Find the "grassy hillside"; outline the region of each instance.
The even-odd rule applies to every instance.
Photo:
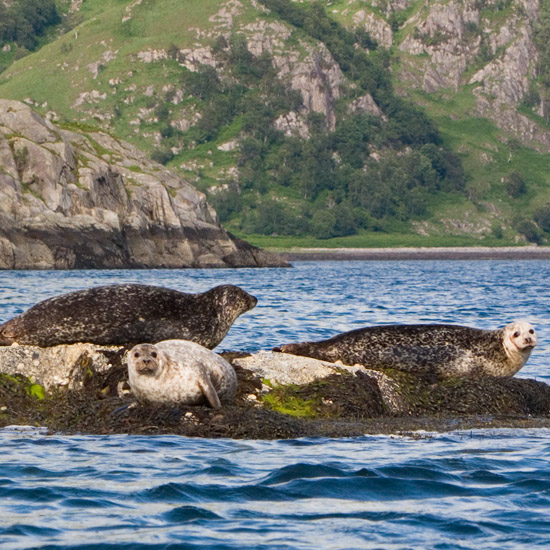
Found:
[[[281,0],[222,2],[210,0],[158,0],[126,1],[87,0],[73,13],[66,2],[59,2],[58,11],[65,16],[57,31],[48,33],[40,49],[15,61],[0,76],[0,97],[25,100],[67,125],[82,124],[100,127],[135,144],[186,177],[208,195],[228,229],[259,244],[299,242],[325,244],[331,236],[346,237],[334,243],[361,246],[482,243],[493,245],[530,241],[546,243],[550,234],[550,196],[549,155],[528,147],[489,120],[475,116],[473,85],[424,93],[397,79],[406,54],[397,48],[400,39],[414,32],[414,25],[405,23],[424,3],[412,3],[403,11],[387,11],[346,1],[292,3]],[[297,88],[295,66],[308,63],[333,96],[326,111],[306,106],[309,90]],[[357,25],[359,9],[379,17],[393,30],[394,45],[387,49]],[[380,113],[350,111],[351,104],[370,95]],[[294,116],[298,121],[290,132],[275,128],[277,120]],[[488,15],[492,18],[510,16],[511,6]],[[14,47],[0,61],[9,64],[14,58]],[[330,63],[338,67],[340,76],[331,73]]]

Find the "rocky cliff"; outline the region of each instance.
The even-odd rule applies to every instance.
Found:
[[[13,101],[0,100],[0,269],[26,269],[194,267],[217,267],[283,265],[279,259],[231,237],[220,225],[215,212],[208,204],[203,194],[162,166],[152,162],[134,147],[100,132],[87,133],[59,128],[35,113],[25,104]]]
[[[535,40],[535,34],[540,15],[540,4],[538,0],[476,0],[454,1],[447,2],[429,2],[421,9],[417,10],[404,22],[397,46],[402,54],[402,65],[399,71],[400,78],[427,93],[449,89],[456,92],[462,87],[469,87],[474,97],[475,105],[470,115],[490,118],[502,129],[512,132],[524,143],[544,151],[550,151],[550,134],[545,127],[532,118],[517,110],[538,75],[537,67],[540,53]],[[399,13],[406,6],[399,0],[388,4],[389,13]],[[543,115],[543,101],[539,98],[536,114]]]
[[[61,40],[62,62],[58,62],[53,70],[58,78],[71,80],[77,85],[67,92],[73,115],[93,117],[111,124],[118,114],[112,111],[112,94],[124,105],[125,112],[133,116],[132,127],[135,134],[159,117],[154,110],[164,93],[170,95],[171,123],[175,128],[187,130],[202,117],[201,106],[187,102],[169,70],[164,69],[164,80],[136,83],[136,76],[148,65],[167,67],[176,62],[193,73],[206,66],[214,67],[221,79],[227,78],[231,64],[220,53],[233,36],[240,36],[245,40],[249,51],[253,56],[269,55],[280,79],[303,96],[303,105],[295,112],[288,113],[277,122],[279,128],[291,133],[307,135],[306,118],[312,112],[324,115],[329,130],[337,123],[336,106],[344,88],[353,86],[325,45],[310,39],[256,0],[227,0],[205,5],[206,17],[195,27],[190,20],[186,34],[166,47],[142,47],[126,56],[127,71],[119,71],[122,53],[117,38],[94,44],[94,54],[80,51],[86,36],[92,30],[85,27]],[[350,0],[346,2],[321,2],[333,18],[349,28],[364,29],[382,47],[390,49],[398,62],[395,73],[398,82],[428,93],[467,88],[476,103],[469,115],[491,118],[500,127],[514,133],[524,142],[546,151],[550,150],[550,135],[545,127],[517,109],[539,75],[540,48],[535,41],[541,15],[541,3],[537,0],[432,0],[422,3],[414,3],[408,0]],[[143,25],[143,11],[151,9],[140,2],[133,2],[123,10],[122,23],[129,36],[134,36],[133,26]],[[545,99],[542,94],[535,102],[534,114],[544,116]],[[40,92],[39,103],[48,98],[48,107],[58,109],[60,101]],[[158,145],[164,138],[156,129],[147,136]],[[34,67],[7,71],[7,78],[18,77],[21,71],[38,69]],[[378,108],[367,95],[368,112],[379,114]],[[141,105],[140,95],[151,98],[149,107]],[[153,27],[144,29],[156,43]],[[155,7],[158,18],[163,17],[161,8]],[[172,32],[169,23],[164,23],[168,35]],[[184,14],[173,13],[176,20]],[[76,3],[73,10],[82,9]]]

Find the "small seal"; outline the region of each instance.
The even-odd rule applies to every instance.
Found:
[[[140,402],[195,405],[207,402],[214,408],[220,408],[222,402],[229,403],[233,401],[237,387],[237,376],[232,366],[217,354],[193,342],[182,340],[168,340],[154,344],[140,344],[132,348],[128,353],[128,365],[129,383],[133,393]]]
[[[390,325],[363,328],[340,334],[324,341],[288,344],[272,350],[334,362],[339,361],[348,365],[361,364],[373,368],[390,368],[418,373],[433,374],[440,376],[469,376],[474,374],[503,377],[512,376],[524,366],[537,342],[535,330],[528,322],[513,322],[503,328],[491,331],[462,326],[448,325]]]
[[[221,342],[236,318],[256,305],[257,299],[239,287],[232,285],[221,285],[200,294],[186,294],[170,288],[137,284],[119,284],[97,287],[68,293],[40,302],[25,312],[0,326],[0,345],[10,345],[14,343],[44,347],[81,342],[102,345],[122,345],[176,339],[190,340],[211,349]]]

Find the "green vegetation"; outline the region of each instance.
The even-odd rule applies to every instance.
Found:
[[[313,243],[317,246],[432,246],[459,244],[514,245],[518,232],[531,242],[549,243],[550,229],[544,208],[550,201],[549,156],[523,146],[487,120],[473,115],[476,111],[475,83],[428,94],[403,86],[398,79],[402,66],[421,77],[420,61],[426,58],[382,47],[357,23],[353,6],[344,0],[320,1],[260,0],[269,11],[260,11],[247,0],[232,15],[231,34],[221,21],[224,4],[214,0],[143,0],[140,4],[127,1],[87,0],[73,13],[65,0],[15,0],[2,8],[11,12],[10,19],[0,17],[0,29],[6,29],[15,11],[36,22],[35,45],[10,35],[11,50],[0,52],[0,69],[13,63],[0,78],[0,98],[31,99],[41,112],[54,111],[70,126],[90,133],[102,129],[143,149],[155,160],[169,166],[206,193],[227,229],[255,243]],[[328,74],[326,48],[347,79],[335,95],[328,87],[326,100],[331,120],[312,110],[298,91],[291,89],[283,60],[297,65],[315,52],[317,76]],[[543,0],[535,34],[540,54],[535,79],[520,111],[540,124],[548,123],[550,79],[550,0]],[[428,14],[428,7],[417,0],[401,11],[388,14],[384,6],[360,6],[366,13],[373,12],[390,24],[396,45],[416,31],[409,18]],[[498,27],[512,17],[523,16],[516,1],[479,2],[482,17]],[[504,50],[492,51],[490,34],[483,32],[477,57],[470,61],[464,81]],[[286,31],[273,34],[273,54],[257,40],[263,26],[283,21]],[[354,101],[370,95],[382,117],[349,108]],[[449,38],[442,33],[422,37],[417,29],[415,36],[430,47]],[[300,133],[282,132],[282,119],[298,119]],[[464,32],[473,39],[480,34],[481,24],[467,23]],[[41,49],[14,62],[14,58],[32,47]],[[454,221],[467,220],[465,227],[455,231]],[[17,166],[24,170],[25,158],[21,150]],[[461,230],[470,237],[446,237]],[[198,48],[194,58],[186,52]]]
[[[28,394],[32,397],[34,397],[40,400],[44,399],[46,394],[45,393],[45,389],[42,385],[34,383],[33,382],[28,389]]]
[[[516,139],[507,137],[490,120],[468,116],[473,106],[471,90],[466,86],[457,93],[445,91],[429,94],[417,92],[412,95],[431,114],[441,133],[442,141],[453,150],[459,150],[465,173],[469,175],[466,181],[466,192],[467,204],[474,207],[478,214],[493,220],[492,230],[483,235],[484,243],[488,239],[497,239],[496,245],[504,246],[513,244],[518,233],[529,242],[544,244],[550,241],[550,232],[539,226],[534,213],[540,206],[550,202],[550,181],[547,168],[550,156],[523,145]],[[449,205],[445,200],[445,193],[431,196],[427,207],[442,217],[459,219],[465,213],[459,201]],[[487,212],[488,204],[493,211],[492,215]]]
[[[524,99],[524,103],[535,110],[540,112],[546,123],[550,123],[550,0],[541,0],[540,5],[540,12],[538,21],[535,27],[535,41],[539,54],[537,65],[537,76],[536,80],[532,81],[529,92]]]
[[[413,233],[401,233],[363,232],[352,236],[322,240],[311,237],[277,236],[271,236],[244,234],[237,235],[245,239],[252,244],[259,247],[274,250],[287,250],[293,248],[387,248],[410,247],[482,246],[496,247],[501,246],[517,246],[518,244],[512,239],[489,235],[482,239],[469,236],[438,235],[434,236],[424,236]]]
[[[4,373],[0,373],[0,392],[6,388],[12,388],[13,392],[21,394],[37,400],[42,400],[45,398],[46,394],[44,386],[34,382],[30,379],[18,374],[12,375]]]
[[[274,389],[269,393],[265,394],[262,398],[262,403],[272,410],[295,417],[315,417],[317,412],[316,409],[319,404],[315,400],[309,399],[304,399],[297,395],[292,395],[292,390],[299,389],[299,386],[282,386]]]
[[[9,3],[0,2],[0,45],[11,42],[16,44],[19,48],[14,57],[19,57],[27,51],[36,49],[39,43],[39,39],[45,32],[48,27],[58,24],[61,20],[54,0],[15,0]],[[4,61],[10,58],[5,56]]]
[[[320,4],[297,5],[287,0],[263,0],[264,4],[284,20],[296,27],[297,31],[325,44],[342,70],[355,85],[340,102],[370,93],[388,121],[376,116],[339,111],[337,126],[332,132],[322,114],[310,113],[308,120],[309,140],[285,136],[273,129],[273,123],[279,114],[298,110],[302,101],[298,94],[285,92],[268,57],[254,58],[241,40],[237,47],[230,45],[230,66],[235,66],[234,78],[245,90],[252,77],[261,80],[255,87],[264,93],[245,94],[238,115],[242,117],[242,135],[237,162],[241,177],[209,197],[223,222],[233,229],[249,234],[309,235],[322,239],[352,235],[364,229],[381,230],[392,220],[403,221],[425,215],[428,196],[437,191],[464,191],[464,173],[459,159],[441,144],[438,130],[421,109],[395,95],[390,77],[388,52],[383,50],[363,31],[350,32],[330,18]],[[210,90],[211,111],[217,115],[209,133],[203,133],[196,141],[214,140],[217,134],[212,130],[228,123],[236,113],[223,109],[213,91],[220,87],[213,69],[205,68],[201,74],[193,77],[191,90],[205,100],[205,89]],[[376,160],[371,155],[372,151],[382,151]],[[202,120],[197,129],[205,129]]]

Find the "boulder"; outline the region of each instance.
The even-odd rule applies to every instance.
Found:
[[[16,101],[0,100],[0,269],[147,268],[288,266],[284,260],[232,237],[221,226],[215,212],[207,202],[205,196],[184,180],[161,165],[151,161],[139,150],[102,132],[79,132],[61,128],[35,113],[29,106]]]
[[[15,344],[8,347],[0,347],[0,373],[11,375],[19,374],[44,387],[46,391],[64,388],[68,389],[83,390],[85,378],[93,374],[104,374],[116,364],[120,364],[120,359],[125,350],[119,346],[101,346],[85,343],[80,343],[69,345],[61,345],[44,348],[36,346],[20,346]]]

